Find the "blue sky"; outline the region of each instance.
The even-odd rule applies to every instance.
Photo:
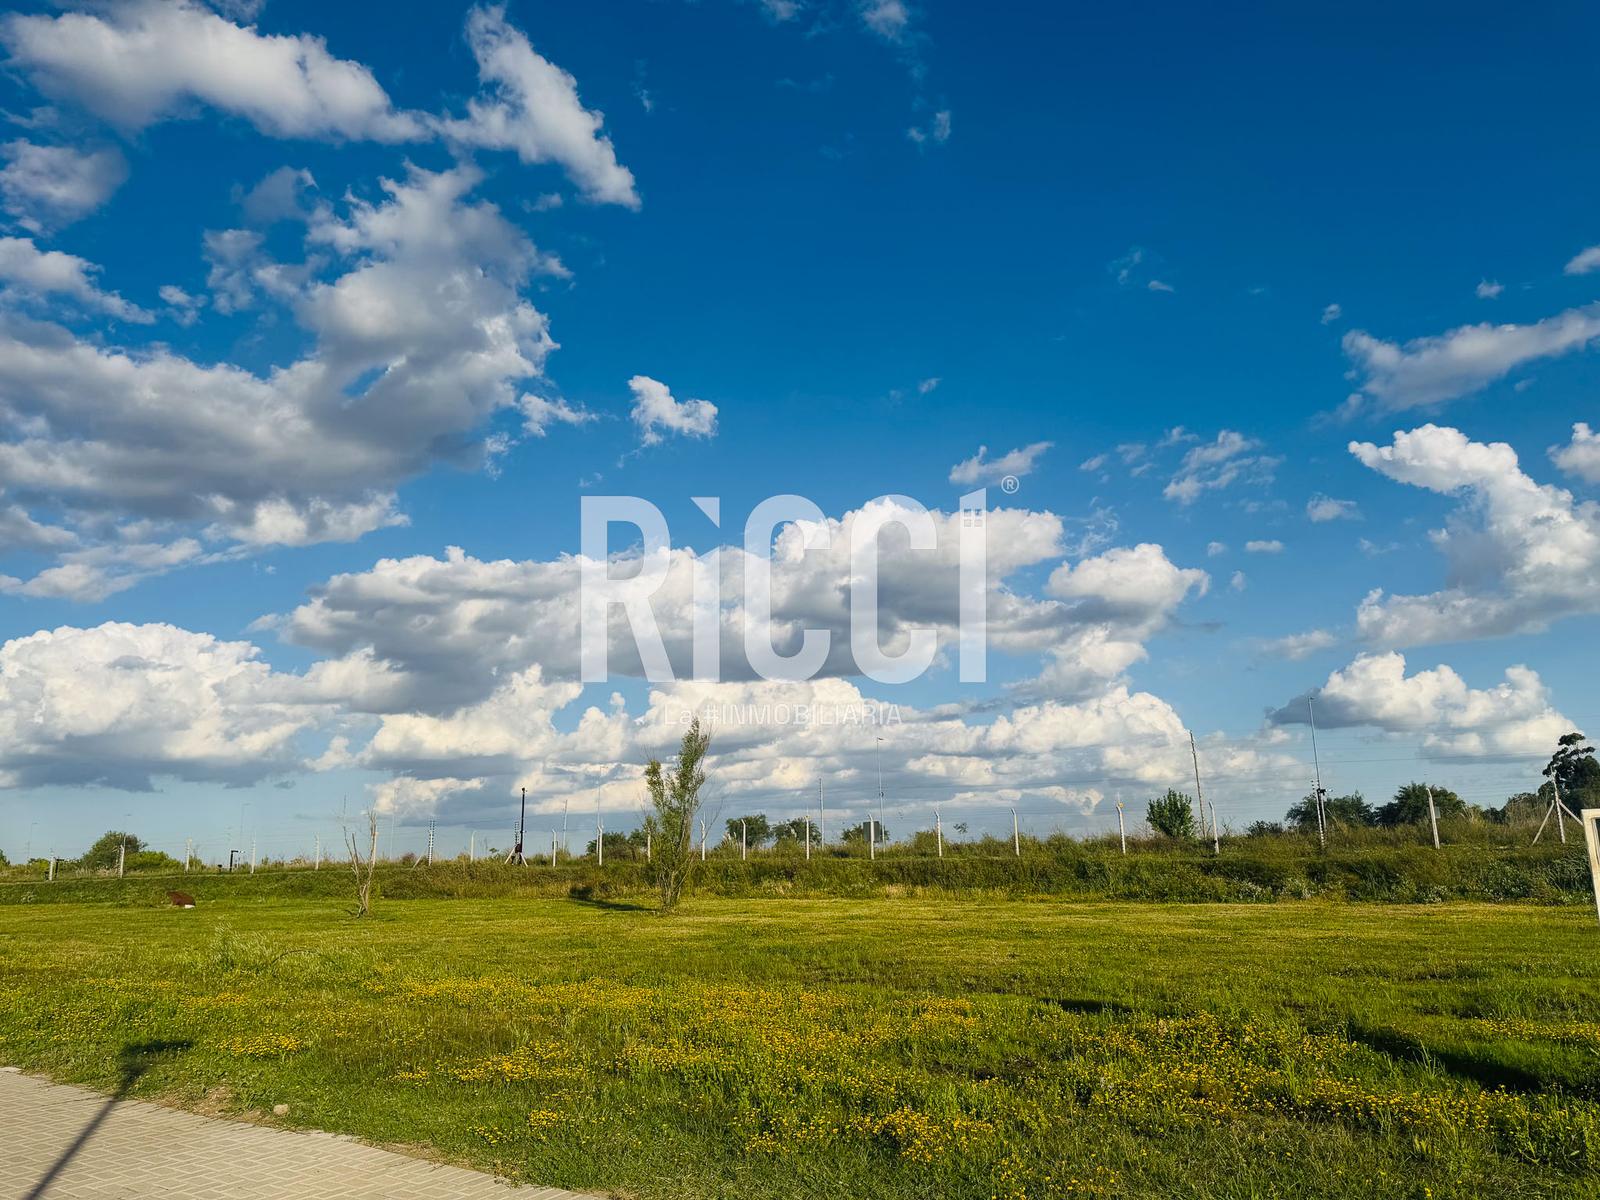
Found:
[[[1096,828],[1183,775],[1192,728],[1225,821],[1275,816],[1308,787],[1310,750],[1289,702],[1322,688],[1327,782],[1377,796],[1424,775],[1485,804],[1531,786],[1552,733],[1599,717],[1586,647],[1600,606],[1600,447],[1573,426],[1592,423],[1597,168],[1581,116],[1595,17],[1576,4],[1527,19],[1485,6],[1282,10],[1144,5],[1095,10],[868,1],[322,6],[272,3],[20,6],[0,24],[4,83],[0,510],[0,848],[74,850],[83,833],[126,821],[169,845],[194,836],[213,859],[245,829],[278,854],[337,836],[338,812],[377,803],[412,841],[431,816],[457,841],[506,826],[505,798],[527,784],[544,811],[593,794],[626,825],[637,808],[637,762],[667,746],[664,709],[712,694],[624,677],[580,689],[571,677],[559,563],[577,551],[580,496],[638,494],[664,510],[678,541],[704,551],[717,540],[689,497],[721,495],[726,544],[763,497],[798,492],[838,523],[887,493],[950,511],[958,463],[1024,451],[1004,537],[1017,623],[996,630],[988,685],[960,685],[948,664],[894,690],[847,671],[792,694],[884,698],[911,718],[893,734],[728,730],[716,805],[788,812],[824,778],[845,810],[870,800],[882,756],[895,829],[929,824],[933,803],[998,829],[1017,806],[1035,830]],[[821,562],[797,572],[794,619],[830,622],[799,595],[834,574]]]

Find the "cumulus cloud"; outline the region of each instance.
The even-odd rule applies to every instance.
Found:
[[[1337,303],[1330,303],[1323,309],[1320,319],[1321,324],[1328,325],[1336,322],[1341,319],[1343,314],[1341,305]]]
[[[1583,350],[1600,337],[1600,304],[1572,309],[1529,325],[1483,323],[1459,327],[1444,334],[1418,338],[1403,344],[1381,340],[1359,329],[1346,333],[1342,345],[1360,384],[1353,402],[1391,411],[1436,406],[1481,390],[1530,362]]]
[[[1192,504],[1206,491],[1226,489],[1237,482],[1260,485],[1271,483],[1280,459],[1260,453],[1262,443],[1233,430],[1221,430],[1213,442],[1194,446],[1186,452],[1179,469],[1164,488],[1163,496],[1182,505]]]
[[[1272,539],[1247,540],[1244,548],[1247,553],[1275,555],[1283,552],[1285,546],[1280,540]]]
[[[1359,520],[1361,515],[1356,501],[1332,498],[1318,493],[1307,502],[1306,511],[1308,519],[1315,523],[1322,523],[1340,520]]]
[[[1476,285],[1475,292],[1476,297],[1480,299],[1493,299],[1497,297],[1503,292],[1504,288],[1499,282],[1483,279]]]
[[[1571,441],[1565,446],[1552,446],[1548,454],[1556,466],[1564,472],[1590,483],[1600,483],[1600,435],[1596,435],[1587,423],[1579,422],[1573,425]]]
[[[949,482],[961,486],[995,485],[1008,476],[1022,477],[1032,473],[1043,454],[1054,446],[1054,442],[1042,441],[1012,450],[996,459],[989,459],[987,446],[981,446],[974,456],[955,465],[949,473]]]
[[[461,145],[514,151],[524,163],[555,162],[563,167],[588,199],[637,209],[640,203],[632,173],[618,162],[611,139],[602,133],[603,115],[583,106],[574,77],[536,52],[524,33],[507,23],[503,6],[481,6],[470,10],[466,35],[486,91],[468,102],[466,117],[443,120],[439,126],[447,137]]]
[[[1320,728],[1369,728],[1410,738],[1422,735],[1423,753],[1433,757],[1496,757],[1547,753],[1558,737],[1572,728],[1570,720],[1555,709],[1538,674],[1522,665],[1506,669],[1503,681],[1491,688],[1473,689],[1448,665],[1406,674],[1406,660],[1399,652],[1363,654],[1343,669],[1335,670],[1315,693],[1315,716]],[[1306,724],[1310,717],[1305,695],[1272,713],[1269,720],[1276,725]]]
[[[0,282],[9,297],[20,295],[41,299],[64,297],[77,302],[85,309],[127,322],[148,323],[154,319],[152,315],[113,292],[104,291],[94,282],[100,267],[81,258],[59,251],[39,249],[30,238],[0,237]]]
[[[7,164],[0,172],[0,205],[22,228],[39,235],[64,227],[98,210],[127,178],[127,162],[115,148],[84,150],[66,146],[39,145],[26,140],[14,140],[0,147]]]
[[[947,109],[936,111],[925,126],[913,126],[907,130],[907,136],[914,143],[920,146],[930,144],[941,145],[948,141],[951,135],[952,125],[951,112]]]
[[[630,416],[640,432],[641,443],[646,446],[658,444],[668,435],[709,438],[715,435],[718,412],[717,405],[703,399],[675,400],[666,384],[644,375],[636,375],[627,382],[634,399]]]
[[[1600,246],[1591,246],[1581,251],[1568,261],[1564,268],[1564,274],[1575,275],[1587,274],[1600,269]]]
[[[12,13],[0,22],[0,39],[10,54],[9,64],[47,95],[72,101],[112,125],[133,132],[202,104],[241,118],[269,136],[354,139],[402,143],[427,136],[426,122],[415,114],[397,111],[367,66],[331,55],[322,39],[309,35],[264,35],[200,5],[179,0],[132,0],[93,12],[75,11],[53,15]]]
[[[1445,526],[1429,535],[1448,563],[1448,586],[1432,594],[1387,596],[1375,590],[1362,601],[1357,615],[1358,631],[1366,640],[1397,646],[1499,636],[1541,630],[1562,617],[1600,611],[1600,504],[1578,501],[1565,489],[1537,483],[1521,470],[1515,450],[1507,444],[1473,442],[1456,429],[1428,424],[1408,432],[1397,432],[1388,447],[1353,441],[1349,450],[1363,464],[1392,480],[1458,498],[1460,504]]]
[[[297,767],[294,737],[318,721],[320,709],[297,702],[290,679],[273,673],[250,643],[226,641],[162,624],[138,625],[111,623],[90,629],[62,628],[10,640],[0,648],[0,786],[25,787],[55,784],[98,784],[131,790],[149,790],[157,777],[236,783],[254,782]]]
[[[0,487],[67,507],[87,520],[120,515],[195,523],[210,535],[254,545],[351,539],[402,519],[395,506],[394,487],[438,463],[472,466],[485,460],[483,429],[494,413],[521,409],[529,422],[564,418],[524,401],[521,386],[540,377],[552,343],[545,318],[520,293],[552,264],[490,204],[469,199],[479,173],[461,165],[440,174],[414,169],[404,181],[384,180],[381,202],[350,198],[342,210],[323,204],[306,231],[307,248],[332,264],[330,274],[281,269],[254,247],[241,260],[243,299],[285,305],[313,342],[310,351],[287,365],[260,374],[227,364],[203,365],[160,346],[130,351],[76,338],[59,326],[0,319],[0,408],[7,432],[0,437]],[[73,287],[84,274],[73,259],[58,274]],[[17,257],[30,270],[43,256],[25,252]]]

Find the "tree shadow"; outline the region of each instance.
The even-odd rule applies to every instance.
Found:
[[[1457,1078],[1472,1081],[1485,1088],[1527,1093],[1535,1093],[1547,1090],[1547,1081],[1535,1073],[1506,1063],[1480,1058],[1462,1052],[1427,1046],[1415,1036],[1394,1030],[1377,1028],[1355,1028],[1350,1031],[1351,1040],[1395,1059],[1421,1064],[1432,1062]]]
[[[62,1172],[83,1149],[117,1104],[128,1095],[140,1078],[164,1058],[185,1052],[194,1044],[188,1040],[153,1040],[125,1045],[118,1056],[118,1084],[93,1116],[33,1187],[23,1196],[23,1200],[40,1200]]]
[[[622,912],[655,912],[653,907],[632,902],[611,900],[596,897],[586,892],[575,889],[569,894],[568,899],[575,903],[607,911]]]

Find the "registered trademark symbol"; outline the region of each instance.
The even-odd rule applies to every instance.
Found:
[[[1003,491],[1008,494],[1013,494],[1017,492],[1020,486],[1020,482],[1017,476],[1008,474],[1001,479],[1000,484]]]

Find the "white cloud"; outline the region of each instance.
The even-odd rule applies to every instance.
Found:
[[[562,166],[588,199],[637,209],[640,203],[632,173],[618,162],[611,139],[602,133],[603,115],[582,105],[574,77],[536,52],[525,35],[506,21],[503,6],[477,6],[468,14],[467,41],[476,59],[485,94],[468,101],[466,118],[442,120],[439,127],[448,138],[462,145],[514,151],[525,164],[553,162]]]
[[[1261,442],[1231,430],[1221,430],[1213,442],[1194,446],[1186,453],[1178,471],[1164,488],[1164,496],[1183,505],[1191,504],[1207,491],[1224,489],[1237,482],[1260,485],[1270,483],[1279,459],[1257,453],[1261,448]]]
[[[56,296],[68,297],[89,309],[127,322],[148,323],[154,319],[151,314],[114,293],[102,291],[93,280],[100,270],[98,266],[78,257],[59,251],[40,250],[30,238],[0,237],[0,282],[10,295],[21,294],[41,299]]]
[[[1246,542],[1244,548],[1247,553],[1275,555],[1283,552],[1285,546],[1281,541],[1273,539],[1271,540],[1251,540]]]
[[[890,41],[899,41],[905,36],[910,22],[910,14],[904,0],[859,0],[860,17],[869,30]]]
[[[907,137],[917,145],[937,144],[941,145],[949,140],[952,128],[951,112],[947,110],[939,110],[933,114],[926,126],[913,126],[907,130]]]
[[[1358,520],[1361,516],[1359,508],[1355,501],[1338,499],[1319,494],[1309,499],[1306,508],[1307,517],[1314,523],[1321,523],[1339,520]]]
[[[1340,320],[1343,314],[1341,305],[1337,303],[1330,303],[1323,309],[1320,319],[1321,324],[1328,325]]]
[[[1241,592],[1247,589],[1248,583],[1247,577],[1243,571],[1239,570],[1235,570],[1230,577],[1229,585],[1232,590],[1236,592]]]
[[[1102,453],[1085,460],[1079,466],[1080,471],[1091,472],[1099,471],[1107,464],[1108,455]]]
[[[1577,275],[1590,273],[1600,268],[1600,246],[1591,246],[1581,251],[1566,263],[1564,273],[1570,275]]]
[[[1220,541],[1212,541],[1207,544],[1206,551],[1208,557],[1217,557],[1227,552],[1228,548],[1227,544]]]
[[[660,443],[666,434],[705,438],[715,436],[718,413],[717,405],[703,399],[675,400],[666,384],[644,375],[636,375],[627,382],[634,399],[631,416],[640,431],[641,443],[647,446]]]
[[[1600,304],[1570,310],[1529,325],[1483,323],[1463,326],[1440,335],[1415,339],[1402,345],[1380,340],[1359,329],[1346,333],[1342,345],[1360,379],[1360,392],[1354,404],[1369,403],[1388,412],[1435,406],[1478,391],[1528,363],[1585,349],[1600,336]]]
[[[426,123],[416,115],[396,111],[368,67],[330,55],[322,39],[309,35],[262,35],[197,4],[176,0],[132,0],[100,11],[9,15],[0,24],[0,40],[10,53],[10,65],[46,94],[73,101],[117,128],[137,131],[198,103],[241,117],[269,136],[333,138],[402,142],[426,137]]]
[[[926,395],[932,393],[940,385],[941,380],[938,376],[925,378],[918,383],[917,388],[917,392],[921,395]]]
[[[467,793],[480,791],[485,785],[485,779],[466,779],[450,778],[420,779],[407,776],[398,776],[369,786],[369,792],[373,798],[373,808],[379,814],[405,816],[435,813],[442,803]]]
[[[1600,483],[1600,435],[1595,434],[1587,423],[1580,422],[1573,425],[1571,441],[1565,446],[1554,446],[1549,449],[1549,456],[1556,466],[1564,472],[1590,483]]]
[[[0,172],[0,205],[23,228],[35,234],[47,233],[75,222],[100,208],[127,178],[127,164],[116,148],[82,150],[70,147],[40,145],[24,140],[14,140],[0,147],[8,163]]]
[[[1209,576],[1201,569],[1176,567],[1167,557],[1162,546],[1144,542],[1131,548],[1114,548],[1102,554],[1058,567],[1049,577],[1046,587],[1047,593],[1069,602],[1075,620],[1095,622],[1114,621],[1142,635],[1160,628],[1191,593],[1202,595],[1208,590]]]
[[[1493,299],[1499,296],[1504,290],[1504,286],[1498,282],[1482,279],[1475,289],[1475,296],[1480,299]]]
[[[1316,720],[1320,728],[1373,728],[1392,734],[1423,738],[1423,753],[1432,757],[1488,757],[1547,753],[1558,737],[1572,727],[1568,719],[1555,710],[1539,675],[1522,665],[1506,669],[1503,682],[1489,689],[1472,689],[1448,664],[1407,675],[1405,657],[1394,652],[1361,655],[1346,667],[1333,672],[1315,697]],[[1309,714],[1304,696],[1276,711],[1269,719],[1279,725],[1309,723]]]
[[[1408,432],[1397,432],[1390,446],[1351,442],[1350,451],[1365,465],[1393,480],[1461,499],[1445,527],[1429,534],[1449,564],[1448,588],[1418,597],[1371,592],[1357,610],[1358,631],[1368,641],[1397,646],[1498,636],[1541,630],[1561,617],[1600,611],[1600,504],[1576,501],[1565,489],[1536,483],[1521,470],[1515,451],[1507,443],[1474,443],[1456,429],[1429,424]]]
[[[949,482],[961,486],[988,485],[998,483],[1008,476],[1022,477],[1032,473],[1043,454],[1053,446],[1054,442],[1042,441],[1012,450],[996,459],[988,459],[988,446],[981,446],[974,456],[955,465],[949,473]]]
[[[292,692],[293,677],[275,675],[249,643],[224,641],[166,625],[105,624],[93,629],[61,628],[7,641],[0,652],[0,786],[23,787],[56,784],[98,784],[132,790],[148,790],[156,776],[245,783],[282,773],[297,766],[294,737],[317,720],[318,709],[298,703]]]
[[[60,327],[0,319],[0,486],[68,508],[87,525],[110,515],[195,523],[213,536],[254,544],[348,539],[401,519],[394,507],[394,487],[440,462],[472,466],[484,462],[483,429],[494,413],[521,409],[528,423],[573,417],[526,402],[521,385],[540,376],[552,343],[544,317],[520,296],[534,274],[555,269],[492,205],[467,198],[480,176],[465,165],[440,174],[414,170],[404,182],[385,181],[382,202],[351,199],[342,213],[323,204],[306,233],[308,249],[331,263],[334,273],[314,278],[304,269],[283,269],[255,248],[242,258],[244,302],[285,303],[314,344],[302,358],[259,375],[227,364],[202,365],[160,347],[130,352],[75,338]]]
[[[1263,657],[1298,661],[1338,644],[1340,639],[1331,632],[1318,629],[1259,642],[1259,650]]]

